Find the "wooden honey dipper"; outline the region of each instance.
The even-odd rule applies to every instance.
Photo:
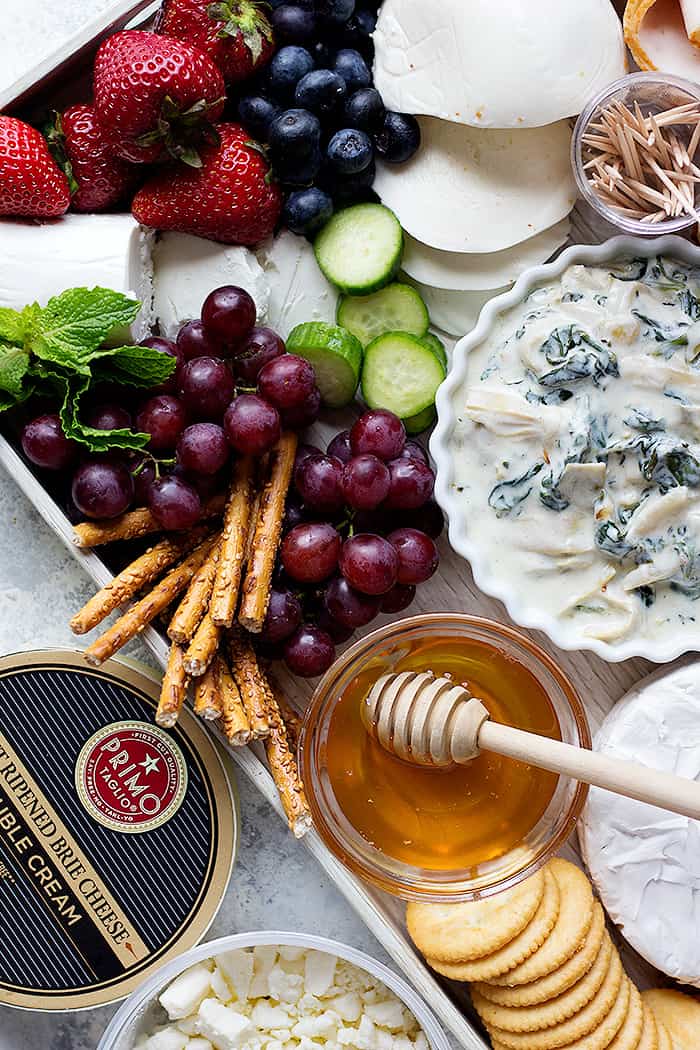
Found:
[[[369,733],[387,751],[406,761],[422,765],[442,767],[467,764],[483,749],[516,759],[694,819],[700,819],[700,783],[629,761],[616,758],[491,721],[486,707],[465,688],[449,679],[426,672],[387,673],[376,681],[363,703],[362,720]]]

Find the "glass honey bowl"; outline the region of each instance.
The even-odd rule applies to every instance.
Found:
[[[444,769],[420,767],[389,754],[367,733],[361,719],[361,703],[377,677],[392,671],[415,670],[450,676],[484,702],[493,720],[590,748],[590,734],[584,710],[574,687],[550,656],[525,636],[503,624],[462,614],[429,614],[408,618],[382,627],[350,647],[323,677],[305,714],[300,744],[301,769],[316,827],[326,846],[355,874],[386,891],[407,900],[458,901],[481,898],[509,888],[535,872],[567,839],[586,800],[586,785],[489,752],[483,752],[471,764]]]

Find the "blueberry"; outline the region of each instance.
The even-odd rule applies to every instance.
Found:
[[[326,69],[317,69],[306,74],[297,84],[295,92],[295,102],[316,114],[322,119],[338,112],[341,108],[346,96],[346,87],[345,82],[339,74]]]
[[[266,142],[270,123],[281,111],[279,106],[262,96],[246,96],[240,99],[237,109],[239,119],[248,131],[254,136]]]
[[[373,157],[373,150],[372,141],[366,133],[357,129],[345,128],[334,134],[327,146],[327,159],[332,170],[342,175],[351,175],[363,171],[370,163]]]
[[[353,14],[355,7],[355,0],[321,0],[317,7],[325,22],[330,25],[341,25],[347,22]]]
[[[394,163],[403,163],[412,157],[420,145],[420,130],[417,120],[411,115],[388,111],[386,115],[383,128],[376,136],[375,141],[377,151],[384,161]]]
[[[384,125],[386,111],[381,96],[375,88],[361,88],[347,99],[344,109],[344,117],[348,126],[362,130],[372,134],[380,132]]]
[[[273,94],[282,101],[292,100],[296,85],[300,79],[314,67],[314,61],[309,51],[302,47],[292,45],[283,47],[274,55],[270,64],[270,88]]]
[[[310,236],[319,231],[333,215],[333,202],[329,195],[315,186],[298,191],[292,192],[286,199],[282,214],[282,222],[294,233]]]
[[[268,138],[271,159],[275,167],[290,170],[293,161],[307,161],[319,148],[321,128],[317,117],[304,109],[294,108],[286,110],[273,119],[269,127]]]
[[[345,80],[349,94],[353,93],[363,87],[369,86],[371,82],[371,75],[365,60],[357,50],[345,48],[337,51],[334,62],[334,70]]]
[[[316,16],[312,10],[308,10],[297,4],[282,4],[273,13],[271,21],[279,40],[287,44],[305,44],[314,39],[317,29],[317,21]]]
[[[359,32],[366,36],[370,35],[375,31],[377,20],[377,15],[376,10],[372,10],[365,8],[361,8],[356,10],[353,16]]]
[[[335,53],[335,49],[330,45],[328,41],[318,41],[310,48],[315,62],[316,68],[321,69],[331,69]]]
[[[358,10],[343,27],[339,37],[337,47],[355,49],[362,54],[366,61],[371,62],[374,55],[374,45],[371,36],[376,24],[376,15],[369,11],[363,10]]]
[[[362,171],[353,175],[342,176],[336,175],[329,189],[335,206],[342,207],[361,202],[377,199],[372,189],[376,173],[374,160]]]
[[[300,159],[295,159],[283,156],[274,165],[274,169],[284,187],[293,188],[304,186],[308,187],[316,180],[322,165],[323,157],[319,147],[315,147],[307,157]]]

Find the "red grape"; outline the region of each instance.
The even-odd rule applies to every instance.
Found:
[[[295,457],[295,469],[302,462],[310,456],[322,454],[320,449],[316,446],[311,444],[302,442],[298,444]]]
[[[201,313],[202,322],[207,333],[220,342],[232,348],[248,336],[256,322],[256,305],[249,293],[241,287],[227,285],[218,288],[211,292],[204,301]]]
[[[281,545],[280,556],[283,567],[292,579],[305,583],[318,583],[328,578],[336,569],[341,549],[341,537],[335,528],[329,523],[303,523],[294,527],[284,538]]]
[[[408,439],[405,444],[402,450],[396,458],[415,460],[429,465],[429,460],[427,452],[419,442],[413,439]]]
[[[85,516],[96,519],[104,519],[116,517],[125,512],[131,503],[134,495],[134,488],[131,474],[124,464],[110,460],[93,460],[85,463],[78,467],[73,477],[71,492],[74,503]]]
[[[174,449],[180,434],[187,424],[187,412],[185,406],[181,400],[171,395],[154,395],[141,406],[136,418],[136,430],[150,435],[149,449],[157,451],[161,451]]]
[[[181,369],[179,378],[181,394],[186,405],[192,414],[198,418],[216,421],[221,420],[234,395],[235,387],[233,376],[227,364],[220,359],[209,357],[200,357],[187,362]]]
[[[154,481],[150,487],[148,501],[149,508],[160,525],[167,530],[185,530],[190,528],[199,520],[201,513],[201,500],[195,488],[180,477],[169,475]]]
[[[381,611],[387,613],[396,613],[404,610],[411,604],[415,597],[416,589],[415,585],[405,584],[397,584],[381,598]]]
[[[177,445],[177,456],[179,462],[185,470],[201,475],[213,475],[223,468],[229,459],[230,450],[222,427],[214,423],[203,422],[194,424],[186,428],[181,435]]]
[[[384,595],[397,583],[399,562],[397,553],[391,543],[376,534],[360,533],[345,540],[340,556],[339,565],[341,573],[354,588],[364,594],[375,595]]]
[[[325,591],[324,600],[326,609],[332,618],[342,626],[353,629],[361,627],[369,623],[378,613],[380,606],[380,601],[379,597],[358,593],[343,576],[333,578],[328,584]]]
[[[204,356],[217,357],[221,355],[221,348],[219,343],[206,332],[201,320],[192,320],[185,323],[178,333],[177,340],[177,346],[182,356],[183,361],[187,361]]]
[[[169,377],[161,383],[151,388],[151,394],[167,393],[172,394],[177,393],[177,376],[179,368],[185,360],[183,353],[179,346],[171,340],[159,337],[149,337],[141,342],[141,346],[153,348],[165,354],[175,358],[176,365]]]
[[[314,370],[307,360],[299,356],[291,354],[285,354],[271,361],[263,367],[258,376],[258,393],[281,411],[300,409],[303,406],[316,387]]]
[[[324,604],[318,611],[316,618],[319,627],[330,635],[334,642],[339,644],[348,640],[354,632],[354,629],[341,624],[332,617]]]
[[[373,454],[363,454],[354,457],[344,466],[342,482],[343,492],[346,502],[356,510],[374,510],[388,496],[390,485],[390,474],[386,464]]]
[[[327,450],[327,455],[336,457],[346,464],[351,460],[353,454],[350,442],[350,431],[346,429],[335,435],[328,445]]]
[[[302,619],[302,607],[300,601],[292,592],[272,589],[270,593],[270,597],[267,611],[260,636],[263,641],[275,644],[287,639],[300,626]]]
[[[403,521],[406,525],[424,532],[433,539],[437,539],[441,534],[444,528],[444,515],[438,504],[434,500],[430,500],[421,507],[404,515]]]
[[[254,327],[250,333],[236,349],[233,364],[236,373],[243,382],[251,385],[256,383],[259,373],[267,364],[285,353],[285,343],[278,334],[268,327]]]
[[[140,506],[147,503],[150,487],[156,477],[156,465],[152,456],[136,454],[129,463],[129,469],[134,483],[134,502]]]
[[[343,465],[339,460],[319,453],[306,458],[295,468],[294,479],[297,490],[307,506],[316,511],[331,513],[340,509],[344,502],[342,487],[342,479]]]
[[[437,571],[439,556],[437,548],[433,540],[424,533],[412,528],[398,528],[386,537],[396,550],[398,557],[398,583],[403,584],[415,585],[426,581]]]
[[[335,647],[330,635],[315,625],[303,624],[285,643],[283,652],[285,661],[289,669],[295,674],[301,677],[316,677],[324,673],[331,665],[335,658]]]
[[[431,497],[434,485],[434,474],[428,465],[417,460],[400,458],[394,460],[389,464],[390,480],[389,492],[386,501],[386,506],[394,509],[409,510],[417,509],[425,504]]]
[[[63,432],[59,416],[55,414],[46,414],[37,417],[25,425],[21,434],[21,443],[24,453],[33,464],[42,468],[61,471],[71,465],[77,457],[79,447],[77,443],[67,438]]]
[[[287,497],[282,525],[282,534],[284,535],[296,526],[302,523],[305,517],[304,513],[303,506],[294,495],[291,491]]]
[[[130,429],[132,425],[132,419],[129,411],[117,403],[108,402],[94,405],[85,414],[85,423],[92,428],[104,431],[122,429]]]
[[[257,395],[243,394],[232,401],[225,413],[223,424],[227,440],[234,449],[243,455],[260,455],[270,449],[279,438],[281,431],[280,417],[276,409]]]
[[[301,405],[294,408],[289,408],[280,413],[285,428],[293,430],[302,430],[312,425],[319,418],[321,407],[321,396],[318,388],[314,388]]]
[[[364,413],[354,424],[350,432],[350,440],[353,454],[371,453],[386,461],[396,458],[404,448],[406,437],[404,425],[396,415],[384,409],[376,409]]]

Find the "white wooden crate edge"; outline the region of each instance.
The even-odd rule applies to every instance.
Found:
[[[487,1045],[457,1006],[453,1003],[414,949],[389,909],[391,903],[398,906],[390,897],[373,890],[349,873],[345,868],[326,848],[317,834],[311,831],[302,841],[349,903],[368,927],[390,956],[403,971],[446,1027],[467,1050],[488,1050]],[[44,520],[98,586],[103,586],[113,575],[95,552],[78,549],[73,540],[73,529],[67,517],[39,483],[7,440],[0,434],[0,462]],[[238,766],[265,798],[282,820],[286,820],[272,776],[252,748],[233,748],[227,745],[222,733],[214,732]],[[166,665],[167,645],[157,631],[148,626],[140,637],[162,666]]]

